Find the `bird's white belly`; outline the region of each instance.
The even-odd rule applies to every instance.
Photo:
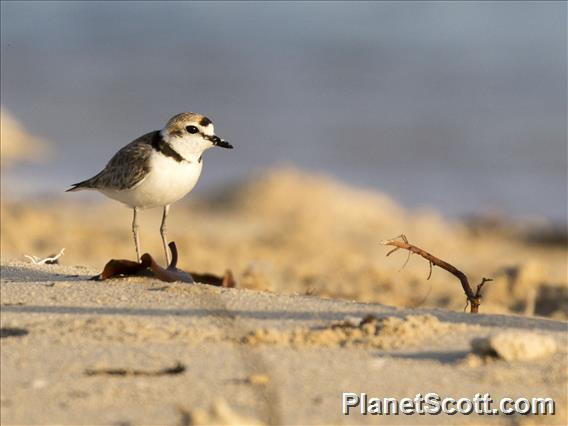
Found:
[[[178,162],[171,158],[160,154],[154,154],[150,161],[150,171],[146,177],[134,187],[128,190],[116,191],[104,191],[105,195],[117,200],[132,207],[148,208],[162,206],[176,202],[192,190],[198,181],[202,168],[202,162],[197,161],[187,162]]]

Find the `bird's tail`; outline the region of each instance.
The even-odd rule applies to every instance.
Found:
[[[74,192],[78,191],[83,190],[93,189],[92,182],[93,178],[77,183],[71,185],[71,188],[68,189],[64,192]]]

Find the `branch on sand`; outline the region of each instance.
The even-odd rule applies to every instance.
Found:
[[[481,303],[481,292],[484,285],[493,279],[483,278],[480,284],[478,284],[475,292],[473,291],[465,274],[454,266],[438,258],[426,251],[414,245],[409,243],[405,235],[401,235],[393,239],[381,241],[381,244],[395,247],[385,256],[388,256],[400,249],[408,250],[408,256],[402,268],[406,265],[411,254],[417,254],[426,259],[429,263],[430,271],[427,279],[431,278],[433,266],[437,266],[449,272],[459,279],[466,296],[466,307],[470,305],[470,313],[478,313],[479,307]]]

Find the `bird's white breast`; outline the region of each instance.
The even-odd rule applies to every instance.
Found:
[[[117,191],[103,191],[106,195],[132,207],[148,208],[162,206],[176,202],[192,190],[198,181],[202,168],[202,162],[195,158],[192,162],[186,161],[179,162],[158,152],[154,152],[150,159],[150,170],[147,176],[133,188],[127,190]]]

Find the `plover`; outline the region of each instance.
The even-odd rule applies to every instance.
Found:
[[[163,129],[150,132],[136,139],[118,151],[111,159],[102,171],[90,179],[74,184],[66,192],[84,190],[96,190],[113,199],[120,201],[133,209],[132,229],[138,262],[140,262],[140,247],[138,234],[137,215],[139,209],[163,207],[163,214],[160,230],[167,264],[169,264],[169,254],[167,244],[167,219],[170,205],[183,197],[193,189],[197,182],[202,170],[204,151],[214,146],[232,149],[232,145],[215,135],[213,123],[204,115],[188,112],[173,116]]]

